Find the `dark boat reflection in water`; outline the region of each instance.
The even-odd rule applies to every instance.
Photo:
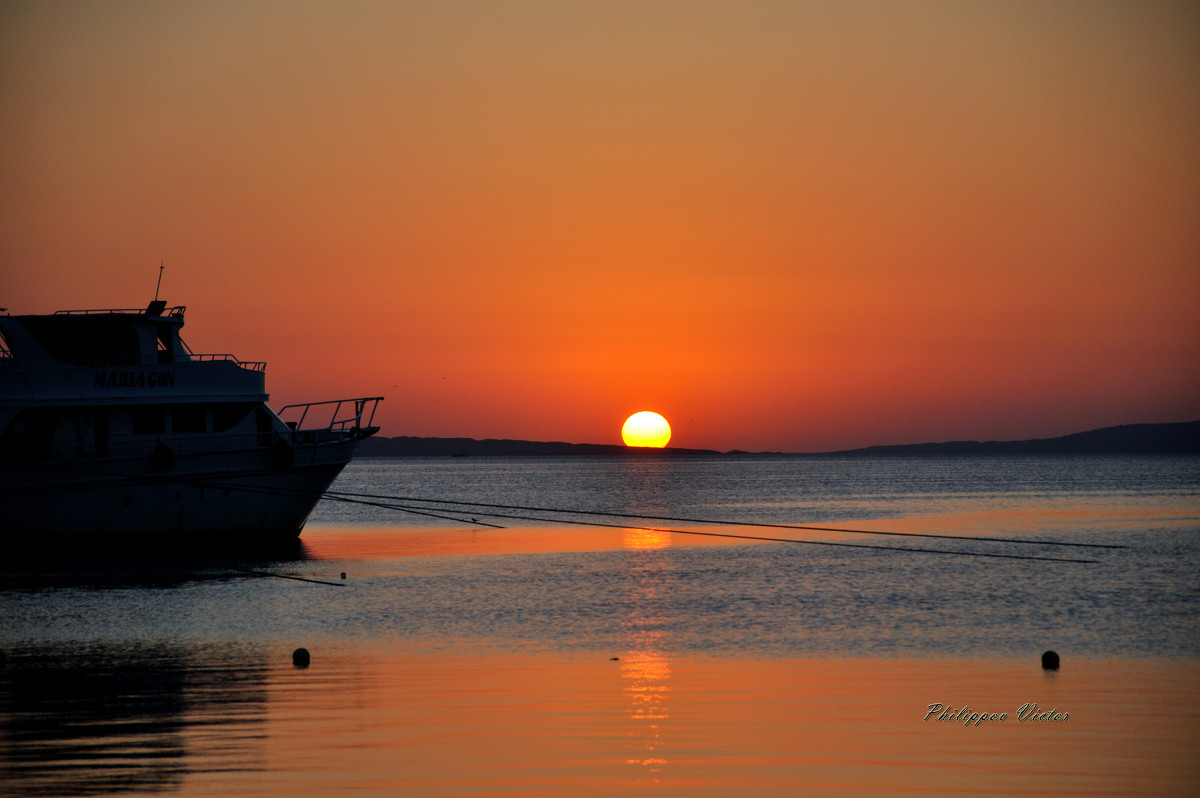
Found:
[[[81,539],[69,549],[50,551],[46,546],[16,546],[0,563],[0,592],[14,590],[46,590],[45,599],[51,607],[72,600],[61,590],[71,588],[94,589],[121,588],[183,588],[197,583],[218,581],[247,576],[290,579],[297,578],[287,573],[310,559],[308,546],[298,538],[259,542],[247,541],[231,549],[212,550],[204,540],[196,539],[171,541],[153,538],[118,537]]]
[[[111,644],[45,645],[10,652],[0,674],[0,780],[7,794],[42,795],[92,795],[109,793],[178,791],[181,787],[193,761],[204,761],[207,770],[242,771],[262,769],[267,703],[267,653],[241,644],[193,646],[120,642]]]
[[[270,647],[242,638],[169,634],[169,627],[188,625],[178,612],[210,613],[199,595],[207,591],[227,591],[243,581],[282,575],[308,558],[302,542],[295,538],[229,556],[191,549],[136,551],[120,544],[102,549],[100,539],[57,555],[24,551],[7,557],[0,568],[0,594],[44,619],[42,627],[65,623],[65,630],[7,644],[0,655],[0,794],[69,796],[132,792],[183,791],[187,774],[258,771],[264,768]],[[169,596],[192,595],[187,605],[173,604]],[[88,636],[98,623],[109,631]],[[113,623],[126,632],[114,637]]]

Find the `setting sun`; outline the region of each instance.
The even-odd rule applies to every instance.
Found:
[[[671,436],[671,430],[669,424],[663,416],[657,413],[649,411],[641,411],[630,416],[625,422],[622,429],[622,439],[627,446],[634,447],[646,447],[661,448],[666,446]]]

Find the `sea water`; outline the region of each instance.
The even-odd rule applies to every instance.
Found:
[[[1055,646],[1090,655],[1197,656],[1200,652],[1200,616],[1196,615],[1200,537],[1200,459],[1183,457],[941,458],[777,458],[688,458],[363,460],[349,469],[336,488],[354,494],[400,497],[390,504],[444,515],[453,505],[407,501],[417,498],[471,502],[459,516],[519,527],[537,526],[524,518],[554,518],[542,551],[524,556],[429,558],[362,574],[361,590],[396,611],[361,632],[554,650],[616,647],[636,607],[641,628],[661,635],[680,651],[738,656],[836,653],[842,655],[1022,655]],[[327,501],[312,518],[314,526],[433,528],[452,522],[391,507]],[[574,537],[591,538],[591,523],[626,525],[619,542],[602,551],[557,551]],[[796,544],[697,546],[687,531],[794,539]],[[564,515],[513,507],[566,509],[650,516]],[[859,530],[849,534],[755,525],[816,526]],[[474,541],[505,537],[507,531],[475,526]],[[332,614],[328,622],[344,629],[345,617]],[[736,521],[740,526],[714,525],[704,520]]]
[[[920,791],[934,772],[946,793],[977,794],[982,777],[1003,795],[1108,790],[1116,794],[1188,794],[1200,785],[1194,752],[1200,734],[1200,458],[1192,457],[654,457],[360,459],[333,486],[343,500],[321,502],[294,551],[266,556],[140,557],[5,563],[0,575],[0,794],[377,792],[414,795],[807,794],[874,795]],[[1012,718],[981,732],[924,717],[934,703]],[[1017,721],[1019,707],[1035,702],[1071,715],[1062,725]],[[1051,647],[1064,657],[1061,672],[1041,671],[1038,655]],[[309,668],[293,667],[289,654],[300,645],[313,653]]]

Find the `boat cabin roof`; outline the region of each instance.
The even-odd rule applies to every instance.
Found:
[[[61,311],[48,315],[0,316],[0,331],[7,333],[4,338],[13,356],[20,357],[23,343],[35,343],[55,361],[87,362],[102,359],[108,361],[132,360],[163,349],[174,355],[184,347],[178,333],[184,322],[184,306],[165,308],[166,302],[152,302],[146,310],[116,310]]]
[[[264,362],[244,362],[230,354],[194,354],[179,336],[185,318],[183,306],[167,308],[166,303],[156,301],[143,310],[65,311],[48,315],[0,316],[0,405],[24,406],[30,402],[72,404],[90,402],[105,405],[140,403],[235,401],[266,402]]]

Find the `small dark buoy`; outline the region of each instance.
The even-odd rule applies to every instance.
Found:
[[[619,657],[615,657],[615,656],[610,658],[610,661],[619,661]]]
[[[303,668],[308,666],[310,663],[310,655],[307,649],[302,647],[297,649],[293,652],[292,659],[294,666]]]
[[[343,581],[344,580],[347,578],[346,572],[341,572],[340,577]]]
[[[1060,659],[1058,654],[1052,650],[1048,650],[1042,654],[1042,666],[1044,670],[1058,670],[1060,666]]]

